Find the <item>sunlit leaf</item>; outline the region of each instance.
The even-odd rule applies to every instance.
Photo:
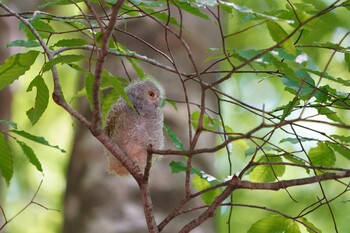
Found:
[[[276,43],[281,43],[279,42],[284,41],[281,46],[288,52],[292,54],[292,55],[296,55],[296,50],[293,43],[291,39],[285,39],[289,36],[288,35],[282,27],[277,23],[274,21],[270,20],[266,23],[270,34],[272,38]]]
[[[58,56],[46,63],[43,69],[43,72],[49,71],[54,65],[61,64],[68,64],[70,63],[79,61],[84,59],[86,57],[82,55],[78,55],[70,54],[71,55],[66,55]]]
[[[30,52],[16,54],[8,58],[4,63],[0,65],[0,91],[4,88],[9,85],[15,80],[17,79],[27,71],[34,63],[39,53],[38,51],[28,51]]]
[[[185,151],[186,150],[183,144],[176,134],[172,131],[168,125],[164,124],[164,127],[163,127],[166,133],[170,139],[173,144],[174,144],[176,148],[182,151]]]
[[[10,132],[14,133],[23,137],[34,142],[47,146],[60,150],[63,153],[65,153],[65,150],[62,149],[57,146],[54,146],[49,143],[45,138],[40,136],[36,136],[22,130],[10,130]]]
[[[37,75],[32,81],[28,87],[27,92],[28,92],[32,91],[33,87],[36,87],[37,92],[35,100],[35,106],[30,109],[26,112],[26,113],[32,124],[33,125],[38,121],[46,109],[49,101],[49,90],[44,81],[41,75]]]
[[[309,221],[309,220],[305,218],[301,218],[300,220],[306,225],[310,228],[305,229],[310,233],[315,233],[313,232],[322,233],[322,231],[320,229],[316,228],[314,224]]]
[[[13,174],[13,156],[12,152],[4,135],[0,132],[0,168],[1,174],[4,178],[5,179],[8,186],[9,186],[11,178],[12,178]]]
[[[261,165],[254,167],[254,168],[249,174],[250,181],[255,182],[270,182],[274,181],[279,177],[283,176],[283,175],[285,171],[285,166],[283,165]],[[270,163],[277,162],[282,162],[282,158],[280,156],[270,155],[268,156],[264,155],[260,157],[257,162],[272,162]]]
[[[36,41],[30,41],[20,40],[17,40],[10,42],[5,45],[8,47],[24,47],[28,48],[41,46],[40,45],[40,43]]]
[[[336,157],[333,150],[325,143],[323,142],[318,142],[316,147],[311,148],[308,153],[309,155],[309,157],[312,163],[312,165],[319,166],[323,166],[330,167],[334,166],[336,159]]]
[[[30,163],[34,165],[38,171],[42,172],[43,170],[40,162],[37,158],[37,157],[32,149],[33,148],[31,148],[23,142],[18,140],[16,140],[17,142],[20,146],[23,152],[27,157],[29,159]]]
[[[297,233],[301,233],[299,227],[296,222],[295,222],[291,219],[286,218],[282,216],[277,216],[273,215],[275,216],[271,216],[261,219],[253,224],[247,232],[248,233]]]

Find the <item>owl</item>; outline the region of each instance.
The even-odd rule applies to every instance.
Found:
[[[124,99],[120,97],[117,101],[111,108],[107,116],[104,131],[110,138],[115,143],[119,146],[121,150],[143,170],[147,161],[147,147],[151,144],[154,149],[162,149],[164,144],[163,127],[163,114],[160,107],[164,94],[162,87],[154,81],[149,79],[130,83],[125,89],[127,95],[133,106],[132,108]],[[120,176],[124,176],[129,174],[126,168],[111,154],[107,151],[108,169],[110,172]]]

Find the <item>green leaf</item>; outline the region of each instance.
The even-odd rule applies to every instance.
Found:
[[[182,9],[192,14],[201,18],[209,20],[208,19],[210,18],[205,14],[204,14],[196,7],[192,7],[190,3],[185,1],[181,1],[175,0],[175,4]]]
[[[349,149],[346,147],[340,144],[335,143],[326,141],[327,145],[331,147],[334,151],[338,152],[339,154],[343,156],[349,160],[350,160],[350,149]]]
[[[88,73],[86,77],[85,78],[84,82],[85,82],[84,84],[86,92],[87,98],[90,104],[90,108],[91,110],[93,109],[92,92],[94,79],[94,75],[92,73]]]
[[[283,176],[283,175],[285,171],[285,166],[283,165],[259,165],[254,168],[249,174],[250,181],[255,182],[272,182],[276,180],[278,176],[279,177]],[[260,157],[257,162],[282,162],[282,158],[278,156],[274,155],[264,155]]]
[[[329,135],[335,139],[339,140],[343,142],[350,143],[350,136],[336,135]]]
[[[346,63],[349,73],[350,71],[350,53],[344,53],[344,59]]]
[[[117,101],[120,96],[117,92],[113,91],[111,91],[104,95],[101,101],[101,108],[103,124],[104,125],[106,117],[110,110],[112,105],[117,102]]]
[[[183,144],[176,134],[172,131],[168,125],[164,124],[164,129],[166,133],[170,139],[177,149],[182,150],[180,151],[184,151],[186,150]]]
[[[318,142],[316,147],[311,148],[308,153],[309,155],[309,157],[313,165],[320,166],[325,166],[330,167],[334,166],[336,159],[334,152],[326,143],[322,142]]]
[[[31,20],[30,23],[36,30],[41,37],[42,38],[49,38],[49,37],[55,30],[46,22],[40,19],[41,15],[39,14],[37,14],[35,19]],[[31,32],[29,28],[27,27],[22,23],[21,22],[19,27],[20,29],[24,28],[25,33],[29,41],[34,41],[37,39],[35,35]]]
[[[27,145],[23,142],[18,140],[16,140],[19,145],[24,153],[26,155],[30,162],[31,163],[35,166],[38,171],[43,172],[43,170],[40,162],[37,158],[33,150]]]
[[[317,110],[319,114],[326,116],[327,118],[335,122],[343,123],[339,116],[333,111],[326,107],[316,107]]]
[[[64,55],[56,57],[52,60],[51,60],[45,64],[44,69],[43,67],[43,72],[46,72],[50,70],[54,65],[61,64],[68,64],[70,63],[79,61],[85,58],[85,56],[81,55],[76,55],[73,54],[69,55]]]
[[[304,100],[310,99],[313,96],[311,95],[316,93],[315,88],[315,83],[314,81],[308,73],[302,70],[298,70],[293,73],[295,74],[287,74],[282,76],[281,79],[283,83],[286,87],[286,90],[293,94],[298,94],[299,97]]]
[[[87,44],[89,43],[85,40],[78,38],[75,38],[71,39],[64,39],[60,40],[52,46],[55,47],[67,47],[82,46]]]
[[[184,163],[180,161],[171,161],[169,165],[170,165],[171,169],[171,172],[174,174],[182,172],[186,172],[187,170],[187,165]],[[194,174],[201,175],[201,171],[195,168],[191,168],[191,174]]]
[[[50,145],[49,143],[44,137],[38,136],[33,135],[22,130],[10,130],[10,132],[14,133],[23,137],[27,139],[43,145],[51,147],[59,150],[63,153],[67,152],[66,151],[62,149],[61,149],[57,146]]]
[[[0,119],[0,123],[4,123],[10,126],[15,129],[17,129],[17,124],[16,123],[9,120],[4,120]]]
[[[291,219],[286,218],[282,216],[278,216],[274,215],[262,219],[253,224],[247,232],[248,233],[301,233],[299,227],[296,222],[295,222]]]
[[[286,50],[288,52],[293,55],[297,55],[296,50],[292,41],[290,38],[286,40],[285,39],[286,37],[287,39],[288,35],[282,27],[277,23],[274,21],[270,20],[266,23],[270,34],[273,40],[277,43],[282,42],[280,41],[285,40],[282,44],[282,48]]]
[[[16,54],[8,58],[4,63],[0,65],[0,91],[17,79],[27,71],[34,63],[39,53],[38,51],[28,51],[30,52]]]
[[[32,47],[36,47],[40,46],[40,43],[36,41],[30,41],[20,40],[17,40],[10,42],[5,45],[8,47],[14,47],[12,46],[20,47],[24,47],[28,48]]]
[[[4,135],[0,132],[0,170],[2,175],[5,179],[7,184],[8,187],[11,179],[13,175],[13,155],[11,150]]]
[[[32,90],[35,86],[37,90],[37,94],[35,100],[35,104],[33,108],[29,109],[26,113],[28,117],[32,124],[32,125],[36,124],[46,109],[49,101],[49,90],[44,81],[41,75],[37,75],[32,81],[28,87],[27,92],[33,91]]]
[[[209,188],[213,186],[208,180],[198,175],[194,175],[193,180],[192,178],[192,183],[194,187],[197,191],[201,191],[207,188]],[[209,191],[202,194],[200,196],[203,202],[208,205],[211,204],[220,193],[220,189],[215,189],[210,191]]]
[[[322,233],[322,231],[320,229],[316,228],[314,224],[309,221],[305,218],[304,217],[300,219],[303,223],[309,227],[308,229],[307,227],[307,231],[310,233],[315,233],[313,232]],[[309,229],[310,228],[312,229]]]
[[[43,4],[39,6],[38,5],[38,9],[43,9],[50,6],[59,5],[69,5],[74,3],[74,4],[84,1],[82,0],[76,0],[73,2],[70,0],[45,0]]]
[[[317,140],[313,138],[299,137],[299,141],[298,138],[285,138],[281,140],[280,139],[280,143],[289,142],[293,144],[298,144],[300,139],[300,142],[314,141]]]
[[[126,102],[130,107],[134,108],[134,106],[132,102],[129,99],[125,91],[125,89],[124,85],[120,82],[118,77],[112,75],[108,72],[107,72],[103,75],[106,79],[107,83],[109,83],[112,87]]]
[[[176,102],[172,100],[166,99],[166,102],[172,106],[176,111],[178,110],[177,107]]]
[[[283,112],[281,117],[281,121],[282,121],[288,116],[289,116],[296,106],[300,104],[300,99],[296,97],[294,97],[292,101],[291,101],[286,105],[283,107]]]

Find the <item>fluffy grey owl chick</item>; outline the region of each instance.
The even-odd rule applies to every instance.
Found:
[[[154,149],[162,149],[164,144],[163,127],[163,114],[160,108],[160,106],[163,96],[163,90],[160,85],[148,79],[145,80],[131,83],[126,87],[125,91],[129,99],[133,104],[135,109],[130,107],[123,98],[119,98],[117,102],[112,106],[106,120],[106,125],[104,129],[105,133],[111,138],[113,142],[117,144],[125,154],[131,158],[143,170],[147,161],[147,147],[150,143]],[[108,152],[107,154],[109,171],[118,175],[123,176],[129,174],[127,170],[113,155]]]

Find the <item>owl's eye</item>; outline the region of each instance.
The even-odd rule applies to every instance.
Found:
[[[156,93],[152,91],[148,91],[149,98],[150,96],[152,99],[157,97]]]

